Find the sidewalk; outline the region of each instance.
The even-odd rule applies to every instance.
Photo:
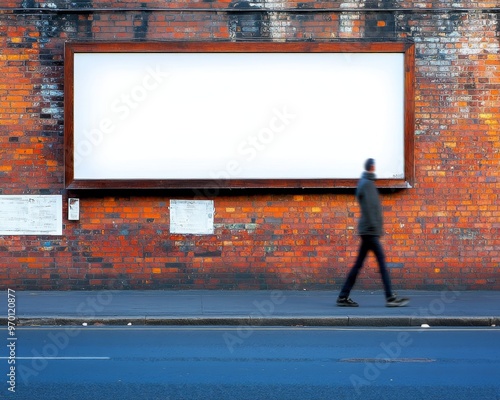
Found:
[[[410,306],[399,308],[386,308],[383,291],[353,291],[350,296],[360,304],[360,308],[345,308],[335,306],[337,291],[216,291],[203,290],[183,291],[123,291],[101,290],[97,291],[16,291],[15,296],[15,314],[18,325],[94,325],[194,325],[323,326],[419,326],[426,324],[433,326],[500,326],[500,291],[403,291],[398,294],[410,298]],[[2,292],[3,309],[7,309],[7,292]],[[0,317],[0,324],[7,325],[7,311]]]

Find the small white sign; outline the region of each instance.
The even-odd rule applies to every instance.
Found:
[[[80,218],[80,202],[78,198],[69,198],[68,201],[68,220],[79,220]]]
[[[170,233],[185,234],[214,234],[214,202],[211,200],[170,200]]]
[[[62,235],[62,195],[0,195],[0,235]]]

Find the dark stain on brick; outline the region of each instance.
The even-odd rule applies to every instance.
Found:
[[[40,41],[44,43],[48,42],[50,38],[55,38],[59,37],[62,31],[66,21],[67,17],[63,18],[60,18],[56,16],[48,15],[43,15],[36,24],[37,28],[40,33]],[[47,57],[54,54],[53,50],[47,53]]]
[[[395,34],[395,17],[394,13],[390,12],[376,12],[374,13],[367,13],[365,19],[365,37],[375,39],[390,39],[394,38]]]
[[[76,33],[68,32],[79,37],[88,38],[92,38],[94,34],[93,35],[92,28],[94,19],[98,19],[98,16],[94,15],[81,16],[80,18],[70,18],[73,16],[69,15],[70,19],[67,20],[66,29],[68,31],[73,31]],[[90,9],[93,6],[89,6]]]
[[[475,76],[473,72],[468,72],[462,76],[466,79],[467,83],[464,83],[463,86],[466,89],[470,91],[474,94],[474,92],[476,89],[476,83]]]
[[[194,250],[195,245],[193,242],[187,241],[185,242],[184,242],[179,246],[179,250],[185,253],[187,253]]]
[[[244,281],[248,280],[252,280],[255,278],[255,274],[254,274],[250,272],[236,272],[234,278],[239,281],[240,280]]]
[[[160,247],[163,251],[167,253],[171,251],[174,247],[174,245],[171,241],[167,240],[161,242]]]
[[[230,224],[226,225],[226,228],[230,230],[244,230],[246,227],[247,226],[243,223],[237,223],[235,224]]]
[[[194,253],[194,257],[221,257],[222,255],[222,251],[218,250],[216,251],[206,251],[196,252]]]
[[[425,218],[419,217],[418,216],[415,220],[417,224],[418,223],[422,229],[425,229],[426,223],[426,222]]]
[[[315,19],[315,15],[312,13],[306,13],[302,14],[294,13],[290,15],[290,19],[302,22],[308,21],[312,21]]]
[[[460,228],[453,228],[451,229],[450,230],[451,234],[455,235],[458,239],[463,240],[472,240],[476,238],[476,237],[480,235],[480,231],[478,229]]]
[[[186,269],[186,265],[185,263],[173,262],[171,263],[165,263],[165,267],[168,268]]]
[[[364,3],[364,7],[368,9],[385,9],[396,8],[397,6],[397,1],[393,0],[366,0]]]
[[[16,43],[8,42],[7,45],[8,48],[26,49],[33,48],[32,43],[28,42]]]
[[[21,4],[21,7],[24,8],[36,8],[37,6],[37,4],[35,0],[23,0]]]
[[[119,290],[122,289],[130,289],[133,285],[133,283],[129,276],[126,274],[121,273],[116,276],[106,276],[107,283],[103,284],[102,287]]]
[[[441,16],[438,25],[438,32],[448,35],[457,31],[460,25],[462,18],[460,14],[450,13],[451,14]]]
[[[133,26],[134,38],[138,40],[145,40],[147,36],[148,28],[148,24],[149,18],[152,13],[144,11],[139,14],[135,15],[133,19]],[[143,3],[143,8],[147,6]]]
[[[91,8],[93,7],[93,0],[72,0],[70,3],[70,8],[76,8],[80,9]]]
[[[496,25],[496,36],[497,38],[500,37],[500,24],[498,23],[494,24]]]
[[[267,245],[263,247],[266,254],[273,254],[276,250],[277,252],[278,247],[275,245]]]
[[[231,13],[229,19],[229,31],[231,39],[270,38],[270,29],[269,16],[267,12],[259,11],[258,8],[252,5],[247,1],[235,1],[229,5],[229,8],[244,10],[246,12],[238,13]],[[248,9],[254,9],[256,12],[247,12]]]

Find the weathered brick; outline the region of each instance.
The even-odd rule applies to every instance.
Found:
[[[209,8],[224,9],[237,4],[228,0],[206,2],[122,1],[113,2],[94,0],[88,4],[102,11],[94,13],[88,10],[50,13],[54,4],[61,10],[67,7],[67,0],[38,1],[40,13],[25,14],[17,2],[8,1],[0,15],[0,133],[2,194],[40,193],[64,193],[64,181],[63,48],[66,40],[135,40],[139,41],[248,39],[255,40],[413,40],[416,48],[415,123],[415,188],[382,195],[386,221],[384,241],[395,287],[411,289],[442,288],[498,289],[500,212],[498,208],[500,135],[498,14],[482,11],[496,2],[465,2],[478,12],[461,12],[458,7],[445,13],[434,10],[443,7],[440,0],[427,1],[423,12],[421,2],[407,0],[397,5],[408,10],[401,12],[392,10],[364,11],[359,2],[337,1],[265,2],[273,12],[210,12]],[[282,192],[278,194],[261,192],[235,195],[216,194],[215,235],[170,235],[169,228],[168,193],[143,195],[110,193],[81,196],[81,221],[64,221],[64,236],[50,239],[50,250],[45,244],[47,238],[6,236],[0,238],[0,286],[29,289],[164,288],[246,288],[257,289],[338,288],[356,256],[359,243],[354,232],[360,212],[352,193]],[[359,287],[370,288],[380,285],[374,259],[371,255],[364,275],[360,278]],[[196,12],[175,11],[192,7],[205,8]],[[320,7],[329,8],[328,12],[308,10]],[[116,8],[135,8],[128,12]],[[286,8],[298,8],[291,14]]]

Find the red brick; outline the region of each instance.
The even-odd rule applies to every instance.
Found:
[[[261,32],[274,32],[279,40],[364,39],[368,33],[378,40],[414,39],[417,50],[415,97],[415,188],[383,195],[386,226],[385,242],[388,261],[405,264],[403,268],[391,270],[397,288],[420,289],[447,285],[451,288],[500,289],[500,284],[496,279],[500,261],[498,193],[500,188],[499,167],[499,123],[500,118],[497,40],[491,27],[496,25],[495,14],[481,12],[481,4],[469,4],[478,11],[450,26],[448,14],[431,10],[442,6],[438,0],[427,2],[428,13],[407,11],[393,28],[389,19],[376,19],[370,32],[367,23],[369,16],[361,9],[355,14],[330,12],[280,13],[279,25]],[[359,243],[355,233],[359,209],[352,193],[283,191],[279,194],[261,192],[222,194],[215,197],[217,230],[213,236],[170,235],[168,203],[176,194],[86,194],[81,197],[81,221],[65,221],[63,237],[0,237],[2,275],[0,287],[90,289],[116,285],[121,278],[136,288],[261,288],[338,288],[355,259]],[[62,111],[42,119],[43,109],[61,109],[63,99],[55,92],[63,90],[63,49],[65,40],[233,40],[235,33],[229,20],[236,15],[203,11],[178,13],[172,9],[190,7],[229,7],[231,1],[220,0],[210,3],[169,1],[170,10],[158,11],[166,2],[144,1],[93,2],[94,7],[109,9],[95,14],[88,11],[71,19],[61,11],[52,17],[56,29],[45,33],[40,22],[42,15],[0,12],[0,93],[0,137],[2,194],[39,193],[64,193],[64,152]],[[133,38],[146,21],[136,19],[137,13],[113,11],[113,7],[151,7],[144,38]],[[373,256],[358,284],[361,289],[381,286]],[[307,1],[300,6],[339,8],[340,3]],[[41,83],[55,85],[53,96],[41,92]],[[416,7],[418,2],[409,0],[400,7]],[[19,7],[18,2],[8,1],[6,7]],[[426,56],[430,43],[437,52]],[[55,250],[44,251],[47,240]],[[480,42],[469,41],[469,37],[482,37]],[[53,274],[60,275],[56,280],[47,279]],[[251,39],[271,40],[269,36]],[[32,279],[36,285],[22,283]],[[233,229],[231,223],[244,228]]]

